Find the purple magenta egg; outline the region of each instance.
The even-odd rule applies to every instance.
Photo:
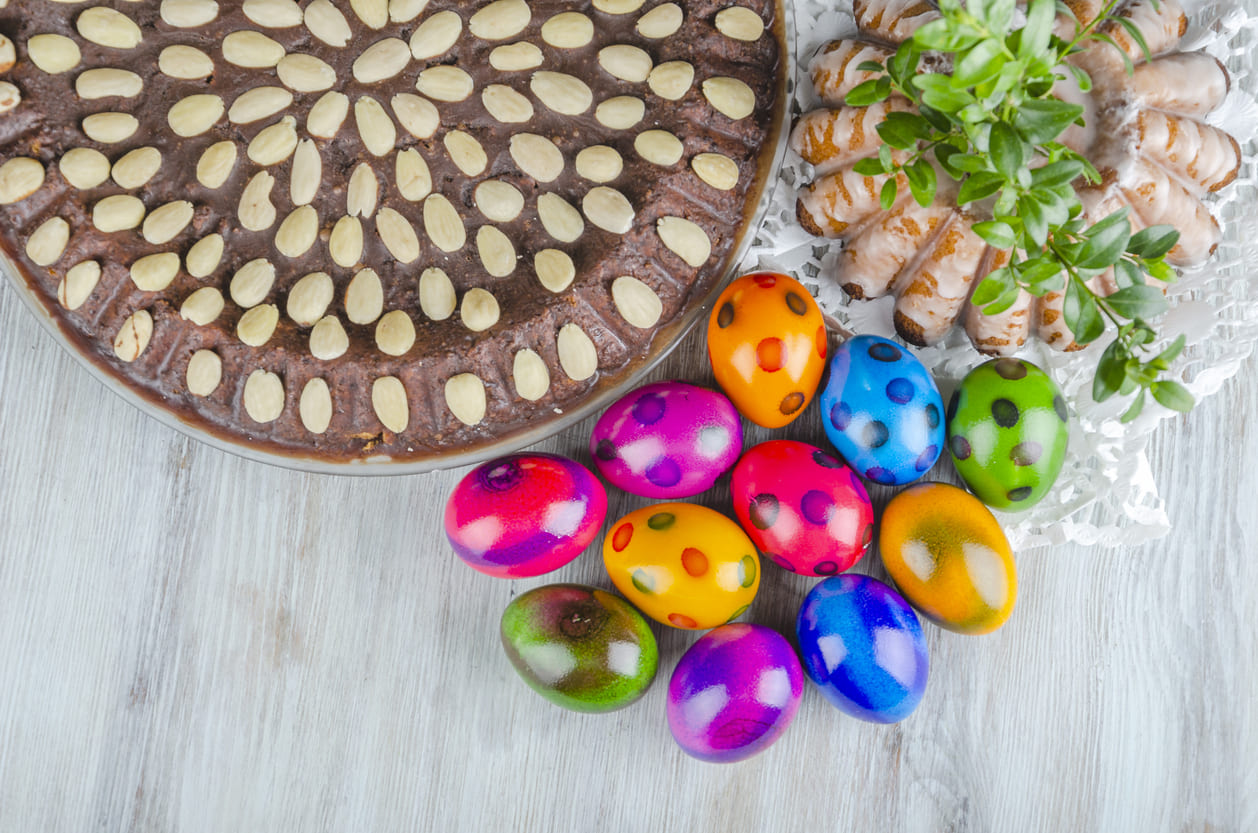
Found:
[[[722,763],[741,761],[762,751],[778,740],[797,713],[802,694],[803,674],[799,660],[789,642],[777,632],[761,625],[737,623],[719,626],[698,640],[680,659],[670,679],[667,700],[667,719],[674,738],[687,754],[704,761]]]
[[[511,578],[538,576],[560,568],[580,555],[599,532],[608,510],[605,488],[587,468],[572,460],[551,454],[512,454],[482,464],[468,473],[449,496],[444,513],[444,530],[458,556],[475,569],[494,577]]]
[[[716,391],[680,381],[664,381],[637,388],[610,406],[597,421],[591,436],[591,454],[600,473],[615,486],[631,493],[654,499],[675,499],[693,496],[711,487],[737,460],[742,450],[742,428],[738,411],[726,396]]]

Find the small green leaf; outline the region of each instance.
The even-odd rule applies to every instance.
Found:
[[[1169,365],[1172,362],[1181,354],[1186,344],[1186,336],[1181,334],[1161,353],[1157,356],[1157,360],[1162,361]]]
[[[949,77],[934,72],[914,76],[912,84],[921,93],[921,98],[928,106],[944,113],[956,113],[976,100],[968,91],[953,89]]]
[[[919,27],[913,34],[912,42],[918,49],[945,52],[958,52],[971,46],[980,40],[981,34],[968,26],[958,25],[946,19],[938,19]]]
[[[1071,331],[1076,342],[1081,345],[1091,343],[1104,332],[1104,321],[1099,310],[1095,297],[1078,279],[1070,279],[1067,285],[1063,308],[1063,316],[1067,326]]]
[[[1168,307],[1167,301],[1161,291],[1154,287],[1142,284],[1138,284],[1121,289],[1107,298],[1106,302],[1116,313],[1125,318],[1136,319],[1146,319],[1155,317],[1165,311]]]
[[[1157,280],[1166,283],[1172,283],[1176,281],[1178,276],[1173,268],[1162,259],[1145,262],[1145,267],[1149,275]]]
[[[1185,387],[1177,382],[1168,380],[1153,383],[1150,388],[1154,398],[1161,405],[1177,412],[1188,412],[1194,407],[1195,400]]]
[[[1053,32],[1053,25],[1056,15],[1056,0],[1031,0],[1028,7],[1026,23],[1022,29],[1018,47],[1018,56],[1027,58],[1042,55],[1046,50]]]
[[[1115,18],[1120,25],[1125,29],[1128,34],[1137,44],[1140,48],[1146,61],[1152,59],[1152,54],[1143,34],[1133,21],[1126,17],[1119,16]]]
[[[1009,309],[1014,303],[1020,295],[1020,288],[1015,285],[1009,287],[998,297],[983,308],[984,315],[990,316],[999,314]]]
[[[1179,232],[1171,225],[1155,225],[1146,227],[1132,236],[1127,249],[1132,254],[1142,258],[1153,259],[1162,257],[1168,253],[1179,240]]]
[[[1126,378],[1125,357],[1119,354],[1120,344],[1117,339],[1108,345],[1099,360],[1093,382],[1092,397],[1098,403],[1105,401],[1118,392]]]
[[[979,171],[968,176],[959,189],[957,197],[957,205],[963,206],[977,200],[985,199],[1000,190],[1004,183],[1003,178],[997,173],[986,171]]]
[[[1114,266],[1115,283],[1121,288],[1138,285],[1143,283],[1141,270],[1135,263],[1127,259],[1120,259]]]
[[[853,166],[853,170],[857,173],[864,176],[873,176],[880,175],[887,172],[883,165],[881,160],[875,157],[869,157],[857,161]]]
[[[935,170],[926,159],[922,158],[904,169],[910,188],[911,193],[920,206],[924,207],[930,205],[934,198],[937,185],[937,180]]]
[[[1012,273],[1007,266],[990,272],[976,287],[971,297],[972,303],[983,308],[994,301],[1007,291],[1009,286],[1014,284]]]
[[[1131,405],[1120,418],[1120,422],[1124,424],[1130,423],[1136,419],[1142,411],[1146,400],[1146,391],[1142,388],[1139,393]]]
[[[868,72],[881,73],[885,71],[884,67],[881,63],[874,61],[863,61],[855,68],[861,72]]]
[[[961,152],[951,144],[943,143],[935,146],[934,151],[935,157],[939,164],[946,174],[954,180],[960,181],[964,176],[964,173],[951,164],[951,160]]]
[[[1001,221],[985,221],[974,224],[973,231],[982,239],[990,245],[998,249],[1007,249],[1013,247],[1016,242],[1015,232],[1009,224]]]
[[[893,56],[887,61],[887,73],[903,88],[907,79],[916,73],[918,62],[920,58],[920,52],[916,47],[911,39],[900,45]]]
[[[952,75],[952,87],[959,88],[975,86],[999,74],[1006,61],[1003,43],[995,38],[988,38],[977,43],[965,52],[956,63]]]
[[[884,144],[879,147],[878,158],[884,171],[891,171],[894,166],[890,147]]]
[[[1011,126],[1003,122],[997,122],[992,127],[989,143],[989,150],[993,164],[998,172],[1002,174],[1006,180],[1015,181],[1018,173],[1024,167],[1027,150],[1021,138]]]
[[[1018,213],[1021,218],[1027,235],[1038,248],[1046,245],[1048,234],[1048,220],[1040,203],[1029,197],[1022,197],[1017,200],[1017,207]]]
[[[1073,64],[1066,64],[1066,66],[1073,76],[1077,86],[1082,93],[1087,93],[1091,91],[1092,87],[1092,81],[1090,76],[1087,71]]]
[[[1054,140],[1081,116],[1084,111],[1082,105],[1075,105],[1055,99],[1030,99],[1023,102],[1014,114],[1014,125],[1026,140],[1032,144],[1039,145]]]
[[[1114,214],[1085,231],[1086,242],[1079,255],[1077,266],[1087,269],[1104,269],[1118,262],[1126,250],[1131,234],[1130,225],[1125,216],[1114,222],[1110,222]]]
[[[1063,274],[1061,264],[1054,258],[1050,256],[1043,256],[1025,264],[1020,271],[1022,282],[1027,291],[1038,297],[1050,291],[1059,291],[1063,284]]]
[[[1134,67],[1130,58],[1122,47],[1110,36],[1104,33],[1100,33],[1094,31],[1090,38],[1104,42],[1112,46],[1118,53],[1124,65],[1126,73],[1130,76],[1134,71]]]
[[[880,190],[880,205],[883,211],[889,211],[893,206],[896,200],[898,190],[896,178],[890,178],[885,182]]]
[[[885,144],[893,148],[904,150],[916,149],[918,139],[914,132],[902,122],[893,121],[888,118],[877,124],[876,131]]]
[[[1034,187],[1052,187],[1060,185],[1068,185],[1084,173],[1084,164],[1073,158],[1050,163],[1032,171],[1032,182]]]
[[[844,100],[847,105],[855,107],[864,107],[885,100],[889,95],[889,89],[887,94],[882,94],[879,83],[884,79],[871,79],[858,85],[847,93]]]
[[[966,153],[960,153],[950,158],[950,163],[963,172],[972,173],[989,170],[989,165],[988,160],[983,157],[974,154]]]
[[[988,8],[987,27],[992,31],[1001,34],[1007,33],[1013,18],[1016,0],[991,0]]]

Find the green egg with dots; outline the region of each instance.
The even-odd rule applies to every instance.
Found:
[[[627,706],[641,698],[655,678],[658,664],[657,642],[645,618],[626,601],[607,591],[579,584],[554,584],[535,588],[513,599],[502,615],[500,630],[501,642],[512,666],[529,687],[554,704],[579,712],[610,712]]]
[[[1068,442],[1069,414],[1066,402],[1054,379],[1033,363],[1017,358],[997,358],[976,367],[962,381],[950,400],[947,417],[948,445],[956,470],[972,492],[989,506],[1007,511],[1022,511],[1036,504],[1050,491],[1061,470]]]

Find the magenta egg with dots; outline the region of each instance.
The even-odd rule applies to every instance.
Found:
[[[771,746],[786,730],[798,711],[803,689],[803,669],[789,641],[771,628],[754,624],[736,623],[719,626],[698,640],[680,659],[670,679],[666,705],[668,725],[677,743],[688,754],[705,762],[727,763],[745,760]]]
[[[603,413],[592,431],[590,448],[597,470],[613,485],[625,491],[649,498],[669,500],[693,496],[710,488],[721,475],[734,465],[742,449],[742,428],[738,411],[726,396],[716,391],[682,381],[663,381],[640,387],[618,400]]]
[[[538,576],[560,568],[579,556],[597,535],[607,514],[607,495],[602,483],[585,467],[573,460],[555,455],[536,453],[508,455],[479,465],[462,479],[447,500],[444,516],[444,530],[457,555],[476,570],[495,577],[514,578]]]
[[[734,509],[739,522],[760,551],[781,568],[803,575],[826,576],[846,571],[862,558],[873,537],[874,510],[866,490],[857,474],[836,457],[814,446],[797,441],[775,440],[759,444],[748,451],[733,469],[732,482]]]

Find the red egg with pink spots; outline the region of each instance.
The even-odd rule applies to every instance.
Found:
[[[626,491],[649,498],[669,500],[693,496],[711,487],[737,460],[742,450],[742,428],[738,412],[728,398],[716,391],[681,381],[665,381],[642,386],[618,400],[603,413],[592,431],[590,449],[597,469],[610,483]]]
[[[864,555],[873,537],[874,511],[866,490],[855,472],[835,457],[818,448],[802,442],[777,440],[760,444],[749,450],[735,466],[731,480],[734,506],[740,524],[765,556],[784,569],[804,575],[827,576],[848,570]]]

